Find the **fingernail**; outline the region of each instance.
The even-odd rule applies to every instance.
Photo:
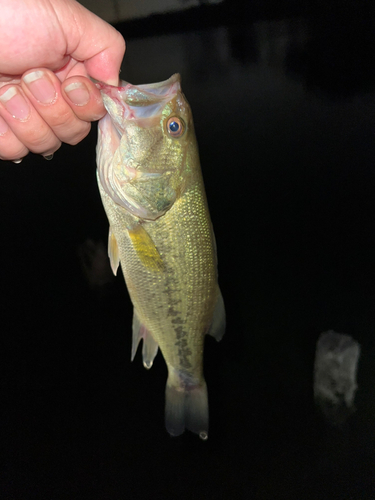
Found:
[[[5,120],[0,116],[0,136],[5,135],[5,134],[9,129],[9,128]]]
[[[87,104],[90,98],[89,93],[87,87],[83,83],[79,82],[75,82],[70,84],[65,87],[65,92],[73,104],[80,106]]]
[[[15,160],[13,160],[13,163],[18,164],[20,164],[22,161],[22,157],[21,159]]]
[[[43,71],[38,70],[33,72],[29,73],[23,77],[24,82],[26,83],[30,91],[36,99],[40,102],[44,104],[49,104],[53,103],[56,99],[57,95],[54,87],[52,83],[49,78]]]
[[[44,159],[50,161],[48,160],[52,160],[54,155],[52,152],[51,154],[45,155],[43,155]]]
[[[15,118],[21,121],[25,121],[30,115],[30,110],[28,104],[18,88],[13,86],[8,88],[0,97],[0,101],[11,115]]]

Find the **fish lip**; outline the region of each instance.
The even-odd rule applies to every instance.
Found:
[[[156,90],[163,87],[167,87],[177,83],[180,85],[181,83],[181,77],[179,73],[176,73],[166,80],[159,82],[148,84],[144,84],[134,85],[127,82],[123,80],[122,83],[126,85],[115,86],[108,84],[90,77],[91,80],[96,86],[100,91],[108,91],[113,90],[122,92],[127,90],[129,88],[136,88],[148,92],[151,88]]]

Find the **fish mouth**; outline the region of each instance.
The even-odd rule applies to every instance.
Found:
[[[120,86],[113,86],[92,78],[91,79],[95,84],[98,89],[102,92],[107,93],[115,91],[123,92],[130,88],[137,89],[141,92],[146,92],[155,96],[161,96],[165,95],[169,93],[171,88],[174,84],[177,84],[179,90],[181,87],[181,77],[179,73],[175,73],[168,79],[161,82],[154,83],[150,84],[144,84],[134,85],[127,82],[123,80],[121,81],[122,85]]]
[[[138,125],[147,128],[156,125],[165,104],[176,96],[178,92],[181,92],[181,76],[177,73],[166,80],[161,82],[150,84],[133,85],[127,82],[123,81],[121,87],[115,87],[95,80],[96,87],[101,91],[104,105],[119,133],[123,135],[124,129],[124,122],[128,120],[136,120]]]
[[[141,94],[144,93],[146,100],[148,98],[146,95],[152,94],[156,99],[157,97],[162,98],[166,96],[170,96],[171,94],[176,93],[177,90],[181,90],[181,79],[180,74],[176,73],[168,79],[164,81],[150,84],[132,85],[126,82],[124,82],[126,86],[121,88],[126,88],[130,87],[140,92],[139,96],[141,99]]]

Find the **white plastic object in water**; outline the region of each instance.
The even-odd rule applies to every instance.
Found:
[[[337,333],[331,330],[321,334],[317,342],[314,371],[314,394],[315,400],[320,406],[322,410],[326,415],[336,421],[340,413],[342,421],[344,415],[340,409],[347,413],[347,410],[353,410],[354,399],[357,388],[357,369],[360,352],[360,345],[350,336],[346,334]]]

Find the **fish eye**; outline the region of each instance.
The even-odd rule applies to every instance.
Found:
[[[170,136],[174,138],[178,138],[182,136],[184,134],[185,130],[185,124],[181,118],[175,116],[170,118],[169,118],[167,122],[167,130]]]

